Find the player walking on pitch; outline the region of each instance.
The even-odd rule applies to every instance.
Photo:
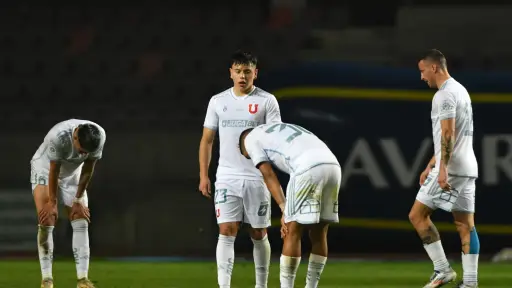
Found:
[[[254,166],[258,167],[264,178],[265,182],[273,197],[280,207],[283,213],[281,234],[284,240],[280,264],[280,278],[281,288],[293,288],[301,257],[301,239],[303,230],[308,228],[312,246],[307,273],[306,288],[313,288],[317,287],[327,259],[328,249],[327,236],[329,223],[338,222],[338,197],[341,180],[341,168],[335,156],[325,144],[312,133],[297,125],[284,123],[280,124],[265,124],[253,129],[247,129],[240,136],[240,150],[243,155],[252,161]],[[271,163],[283,172],[291,174],[286,193],[286,201],[279,181],[273,170]]]
[[[34,199],[38,215],[39,226],[38,231],[38,250],[42,275],[42,281],[41,288],[53,288],[52,268],[54,244],[53,239],[53,232],[58,216],[57,201],[57,195],[66,207],[73,230],[72,245],[76,266],[78,282],[76,288],[91,288],[95,285],[88,279],[89,261],[90,256],[88,227],[90,220],[90,213],[88,208],[88,201],[86,189],[93,174],[94,168],[97,160],[101,159],[103,147],[106,139],[105,131],[98,124],[84,120],[71,119],[57,124],[50,130],[31,160],[31,180]]]
[[[448,73],[446,59],[440,51],[434,49],[427,52],[418,64],[422,80],[426,81],[429,87],[438,89],[433,98],[431,115],[435,153],[425,170],[420,177],[420,183],[421,187],[409,215],[410,220],[423,242],[424,248],[434,264],[434,272],[425,288],[439,287],[456,279],[456,272],[449,266],[437,229],[429,217],[435,209],[440,208],[453,214],[455,224],[461,240],[462,252],[463,280],[456,286],[460,288],[473,288],[478,287],[478,263],[480,244],[474,221],[475,203],[475,181],[478,176],[478,167],[473,148],[473,117],[471,100],[467,90]]]
[[[253,85],[253,81],[257,78],[257,58],[249,53],[238,51],[232,56],[230,74],[235,86],[212,97],[208,105],[199,152],[200,178],[199,189],[205,197],[211,197],[210,182],[208,174],[213,141],[217,130],[219,131],[220,149],[220,155],[215,186],[215,211],[219,228],[219,235],[216,253],[218,277],[218,285],[222,288],[230,288],[231,278],[235,258],[234,244],[241,222],[250,223],[250,235],[254,244],[253,256],[255,265],[256,281],[256,288],[267,288],[271,248],[268,240],[266,228],[270,226],[270,194],[265,185],[260,172],[253,166],[251,162],[238,153],[238,142],[240,133],[245,129],[265,123],[282,122],[276,97]]]

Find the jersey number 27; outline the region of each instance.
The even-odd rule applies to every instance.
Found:
[[[268,133],[274,133],[279,126],[279,128],[278,132],[281,132],[287,128],[292,131],[295,132],[291,134],[285,141],[290,142],[297,137],[303,134],[303,133],[310,134],[312,133],[310,132],[304,128],[297,125],[290,124],[286,124],[282,123],[284,124],[275,124],[268,128],[265,132]]]

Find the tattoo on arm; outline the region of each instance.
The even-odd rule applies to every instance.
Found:
[[[427,245],[435,242],[440,240],[440,236],[438,231],[434,224],[431,224],[428,228],[424,230],[419,232],[421,238],[424,245]]]
[[[453,136],[451,135],[443,135],[441,138],[441,159],[442,163],[447,166],[451,158],[454,146],[455,140]]]

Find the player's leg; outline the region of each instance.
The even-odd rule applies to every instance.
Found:
[[[54,242],[53,241],[53,231],[57,220],[53,218],[42,223],[38,223],[38,229],[37,238],[39,259],[41,268],[42,278],[42,288],[49,288],[53,287],[52,265],[53,259]],[[32,187],[33,191],[33,195],[37,213],[39,214],[43,207],[49,200],[49,196],[48,185],[33,184]]]
[[[280,276],[281,288],[290,288],[294,287],[294,283],[301,258],[301,239],[303,231],[303,225],[319,223],[319,219],[320,215],[319,211],[320,205],[319,196],[315,194],[315,186],[311,181],[309,171],[302,174],[291,177],[290,178],[286,192],[286,203],[284,211],[284,220],[287,226],[288,231],[283,241],[283,245],[282,254],[280,260]]]
[[[451,267],[446,257],[438,231],[430,217],[433,212],[437,207],[435,203],[435,198],[439,197],[440,188],[437,182],[437,175],[431,173],[427,178],[425,182],[419,191],[417,197],[409,214],[409,218],[411,223],[414,227],[422,241],[424,248],[432,261],[434,266],[434,272],[425,288],[432,287],[439,287],[456,279],[456,274]]]
[[[328,231],[329,223],[327,222],[320,222],[322,223],[311,225],[309,232],[309,236],[312,246],[309,261],[306,282],[306,288],[314,288],[318,287],[321,275],[325,266],[327,261],[328,251],[327,235]]]
[[[72,212],[73,201],[76,195],[78,180],[78,175],[75,175],[61,181],[60,186],[62,200],[66,208],[73,232],[72,239],[72,244],[73,254],[75,261],[77,277],[77,288],[87,288],[94,287],[93,283],[89,280],[88,276],[90,260],[90,256],[89,235],[88,231],[89,225],[86,215]],[[88,207],[88,201],[87,192],[85,192],[82,199],[82,203],[84,207]]]
[[[271,214],[270,211],[271,196],[263,181],[245,180],[243,189],[244,221],[250,225],[249,232],[254,245],[253,250],[255,269],[256,288],[263,288],[267,287],[271,254],[271,248],[267,234],[267,227],[269,227],[271,222],[270,219]]]
[[[317,189],[322,191],[321,201],[320,223],[312,225],[309,231],[309,236],[312,244],[312,248],[309,260],[306,284],[306,288],[315,288],[319,285],[320,277],[327,262],[328,250],[327,234],[329,223],[339,223],[338,208],[338,200],[339,190],[341,183],[341,167],[333,165],[321,165],[312,171],[312,178],[317,179]]]
[[[476,228],[475,227],[474,215],[475,207],[475,179],[468,179],[466,186],[462,188],[453,208],[452,212],[457,229],[461,240],[462,248],[463,281],[459,287],[478,287],[478,264],[480,247],[480,243]]]
[[[291,221],[286,223],[288,231],[287,234],[283,240],[282,254],[280,258],[280,280],[281,288],[293,288],[295,283],[296,275],[301,259],[301,239],[303,231],[302,225],[295,221]]]
[[[233,183],[221,183],[217,182],[215,185],[215,211],[219,228],[219,236],[216,251],[217,270],[218,278],[218,284],[220,288],[230,288],[231,278],[235,257],[234,247],[236,236],[238,232],[240,223],[243,219],[243,203],[242,198],[235,196],[236,192],[241,190],[241,183],[239,188],[237,181],[230,181]]]

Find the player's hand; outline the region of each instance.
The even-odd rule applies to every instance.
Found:
[[[448,175],[446,167],[443,166],[443,164],[440,168],[438,178],[438,183],[441,189],[445,190],[446,191],[451,191],[451,187],[449,183],[448,182]]]
[[[431,171],[431,167],[429,165],[420,175],[420,179],[419,183],[421,187],[422,186],[427,178]]]
[[[54,217],[54,221],[56,222],[58,217],[57,201],[48,201],[43,207],[39,213],[38,216],[39,223],[47,223],[50,219]]]
[[[210,180],[207,176],[206,178],[201,178],[200,180],[199,189],[203,196],[208,197],[206,198],[211,198],[211,185]]]
[[[88,222],[90,223],[90,212],[89,208],[85,207],[82,203],[78,202],[74,202],[71,208],[71,218],[74,219],[84,219]]]
[[[284,220],[284,213],[281,218],[281,230],[280,228],[281,238],[283,239],[285,238],[288,232],[287,226]]]

